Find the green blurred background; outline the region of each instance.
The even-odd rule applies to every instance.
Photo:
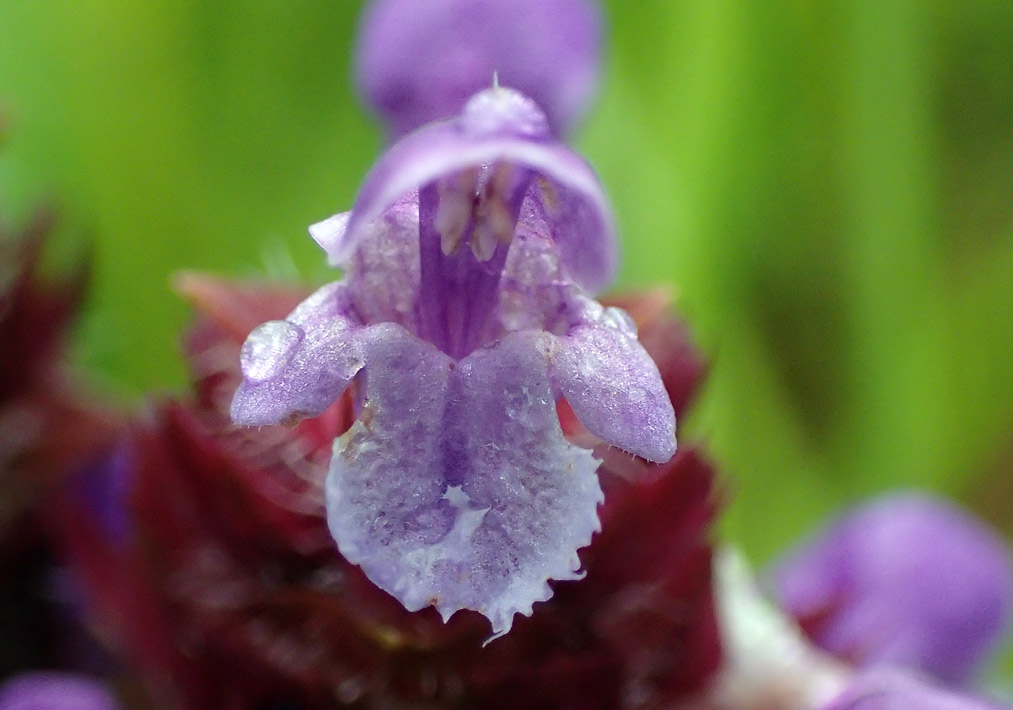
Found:
[[[893,486],[919,486],[948,493],[1013,532],[1013,130],[1013,3],[998,0],[825,2],[790,0],[616,0],[606,3],[610,30],[603,94],[576,140],[598,169],[616,205],[625,253],[621,287],[669,284],[714,366],[702,402],[683,430],[683,439],[705,439],[726,476],[731,502],[725,528],[760,563],[842,504]],[[187,310],[170,289],[170,275],[181,268],[317,283],[330,278],[305,226],[347,207],[383,140],[351,90],[350,55],[360,1],[0,0],[0,97],[7,141],[0,158],[0,199],[6,221],[20,223],[40,204],[57,205],[63,216],[62,253],[93,249],[96,267],[89,309],[79,332],[77,358],[116,396],[181,389],[184,379],[176,343]]]

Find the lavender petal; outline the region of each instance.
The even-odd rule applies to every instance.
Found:
[[[515,91],[499,87],[474,96],[458,119],[424,127],[392,146],[367,175],[343,235],[325,238],[332,263],[345,263],[368,235],[369,227],[391,206],[427,185],[477,167],[495,163],[512,164],[531,171],[535,175],[529,195],[546,221],[549,233],[558,243],[563,262],[571,277],[582,287],[595,292],[611,282],[618,262],[612,213],[596,175],[584,159],[563,144],[550,139],[546,130],[538,127],[537,107]]]
[[[625,312],[616,308],[603,308],[596,303],[585,299],[586,312],[579,324],[571,328],[567,335],[558,338],[560,348],[552,360],[552,377],[580,420],[589,431],[611,444],[652,461],[666,462],[673,456],[676,448],[674,411],[656,365],[637,340],[635,325]]]
[[[243,347],[241,358],[243,381],[234,396],[231,411],[233,421],[240,425],[270,425],[321,413],[340,396],[363,364],[357,340],[359,327],[350,317],[350,297],[344,284],[339,282],[324,286],[301,304],[283,321],[273,321],[263,324],[252,332]]]
[[[12,677],[0,684],[0,710],[117,710],[119,706],[114,697],[98,680],[81,675],[48,671],[37,671]]]
[[[859,673],[844,692],[822,710],[1003,710],[1007,706],[983,697],[938,687],[921,678],[895,670],[882,670]]]
[[[510,335],[456,363],[432,347],[400,330],[372,331],[365,408],[357,424],[337,442],[327,483],[329,525],[343,555],[412,611],[433,604],[445,619],[461,608],[473,609],[488,617],[497,636],[509,630],[515,613],[531,614],[533,603],[551,597],[548,579],[575,579],[580,563],[576,553],[599,527],[596,508],[603,498],[594,472],[598,464],[589,452],[566,442],[559,425],[545,359],[546,335],[530,332]]]

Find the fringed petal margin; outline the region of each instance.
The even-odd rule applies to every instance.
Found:
[[[477,610],[490,620],[495,636],[509,631],[516,613],[531,614],[533,603],[552,597],[547,581],[579,578],[578,551],[600,527],[596,508],[603,498],[595,473],[598,462],[589,452],[566,442],[558,423],[546,357],[546,335],[532,331],[514,334],[457,362],[399,328],[392,326],[369,335],[365,408],[355,426],[337,442],[327,483],[329,525],[343,555],[412,611],[433,604],[445,619],[461,608]]]

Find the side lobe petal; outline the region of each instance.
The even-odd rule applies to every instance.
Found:
[[[673,456],[676,448],[674,411],[656,365],[637,340],[635,326],[625,312],[616,308],[604,308],[587,301],[588,314],[564,336],[557,338],[559,347],[551,358],[553,379],[576,415],[589,431],[611,444],[652,461],[665,462]]]
[[[271,425],[321,413],[340,396],[363,364],[357,337],[360,328],[349,318],[350,302],[344,285],[339,282],[323,287],[298,306],[286,320],[270,321],[255,329],[244,344],[241,354],[242,382],[233,398],[231,413],[233,421],[240,425]]]
[[[515,613],[531,614],[533,603],[551,597],[548,579],[575,579],[580,564],[576,553],[599,527],[597,508],[603,497],[594,472],[598,463],[589,452],[567,443],[559,426],[545,360],[543,336],[531,332],[512,335],[457,362],[402,331],[393,331],[374,341],[368,352],[366,404],[359,422],[336,444],[327,486],[329,524],[342,553],[412,611],[434,604],[445,619],[461,608],[473,609],[488,617],[497,636],[509,630]]]

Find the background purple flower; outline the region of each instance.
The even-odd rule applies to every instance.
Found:
[[[946,690],[924,679],[898,671],[872,671],[858,674],[840,696],[830,703],[824,710],[1001,710],[1007,707],[983,697]]]
[[[35,672],[21,675],[8,680],[0,686],[0,710],[117,710],[119,705],[109,691],[97,680],[84,676],[52,672]]]
[[[949,503],[923,494],[904,493],[885,497],[854,510],[788,556],[776,568],[771,579],[776,597],[799,621],[814,643],[838,656],[861,665],[895,664],[923,671],[951,684],[968,682],[1004,634],[1009,618],[1013,576],[1008,548],[991,529]]]
[[[498,73],[500,83],[530,95],[546,112],[554,132],[564,134],[583,113],[594,93],[597,81],[601,25],[596,3],[585,0],[379,0],[369,5],[362,20],[357,53],[357,81],[363,97],[386,122],[393,138],[431,121],[457,114],[471,95],[491,85],[494,72]]]

